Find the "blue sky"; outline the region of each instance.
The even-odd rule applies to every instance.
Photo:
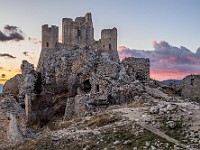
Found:
[[[0,58],[0,67],[8,68],[6,70],[12,70],[12,68],[19,68],[22,59],[29,59],[32,63],[36,64],[40,51],[40,45],[29,41],[28,37],[34,38],[41,41],[41,25],[45,24],[54,25],[58,25],[60,28],[60,36],[61,34],[61,18],[68,17],[74,18],[78,16],[84,16],[86,12],[91,12],[93,16],[93,21],[95,29],[95,39],[100,39],[100,29],[117,27],[118,31],[118,46],[124,46],[132,49],[149,50],[153,50],[152,41],[166,41],[172,45],[179,47],[184,46],[194,52],[200,47],[200,21],[199,17],[200,11],[200,0],[123,0],[95,0],[36,0],[1,0],[0,5],[0,31],[3,31],[4,26],[8,24],[19,27],[25,35],[25,40],[18,42],[0,42],[0,53],[8,53],[16,57],[15,61],[8,59]],[[25,50],[34,55],[28,57],[22,54]]]
[[[103,0],[99,1],[89,0],[57,0],[59,1],[51,0],[36,0],[32,1],[22,0],[14,0],[10,1],[6,0],[1,0],[0,5],[1,14],[0,12],[1,24],[0,22],[1,29],[5,24],[9,24],[19,26],[27,35],[40,39],[41,33],[41,25],[46,23],[61,26],[61,19],[64,17],[74,17],[83,15],[87,12],[92,12],[95,29],[95,37],[99,38],[100,29],[116,26],[118,28],[119,36],[119,45],[124,45],[130,48],[145,49],[152,49],[152,40],[165,40],[174,45],[180,46],[183,45],[195,51],[200,45],[200,29],[199,31],[200,21],[199,17],[200,11],[199,7],[200,5],[200,0],[124,0],[126,1],[118,0]]]

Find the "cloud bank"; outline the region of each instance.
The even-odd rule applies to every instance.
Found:
[[[0,42],[13,41],[18,41],[16,42],[23,40],[24,40],[23,32],[17,27],[15,26],[6,25],[4,28],[4,29],[3,33],[1,30],[0,33]]]
[[[200,74],[200,48],[194,53],[190,50],[182,46],[180,48],[175,46],[170,45],[168,42],[164,41],[159,42],[153,41],[153,46],[154,50],[140,50],[132,49],[132,50],[124,46],[119,46],[118,48],[118,52],[121,60],[126,57],[145,58],[150,58],[151,70],[151,78],[152,78],[160,80],[171,79],[181,79],[190,74]]]

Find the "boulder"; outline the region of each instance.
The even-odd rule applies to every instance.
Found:
[[[24,110],[16,101],[13,97],[4,97],[0,99],[0,144],[4,144],[11,143],[20,142],[24,140],[26,136],[26,115]]]

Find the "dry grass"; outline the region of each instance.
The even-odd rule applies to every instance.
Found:
[[[114,122],[121,120],[123,118],[118,114],[114,114],[105,113],[101,114],[98,114],[90,118],[90,120],[86,120],[84,123],[85,125],[89,127],[94,127],[92,128],[97,127],[98,127],[113,123]]]
[[[70,124],[71,126],[73,122],[71,121],[64,121],[62,122],[53,122],[48,124],[48,127],[51,131],[60,130],[64,128],[66,128],[70,126]]]
[[[129,107],[143,107],[143,105],[144,107],[143,102],[137,101],[136,102],[132,102],[127,105]]]

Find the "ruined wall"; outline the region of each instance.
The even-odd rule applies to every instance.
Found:
[[[121,64],[122,64],[124,68],[125,66],[126,74],[129,75],[132,79],[133,80],[139,80],[143,82],[147,82],[150,78],[150,62],[148,58],[138,58],[130,57],[128,58],[124,58],[126,59],[122,60]]]
[[[104,50],[117,50],[117,29],[115,28],[111,29],[105,29],[101,31],[101,43]]]
[[[188,75],[190,76],[186,76],[183,80],[182,85],[182,96],[185,98],[187,98],[191,100],[195,100],[200,101],[200,75]]]
[[[92,17],[91,13],[88,13],[84,16],[86,17],[77,17],[74,22],[71,18],[63,18],[62,23],[62,39],[63,47],[68,49],[72,49],[88,47],[94,43],[94,30],[93,26]]]

